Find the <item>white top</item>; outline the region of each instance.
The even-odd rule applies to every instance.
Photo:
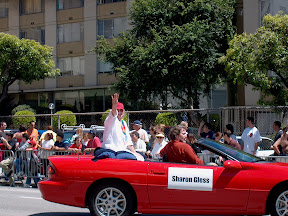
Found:
[[[117,116],[118,112],[116,110],[116,116],[112,116],[112,111],[110,111],[110,112],[106,119],[104,123],[105,129],[103,135],[103,139],[102,148],[110,149],[117,152],[118,151],[126,151],[128,146],[133,144],[130,136],[129,129],[126,122],[124,120],[120,121],[119,120]]]
[[[44,132],[43,132],[39,140],[40,141],[44,141],[44,138],[47,133],[52,133],[54,142],[56,142],[56,140],[57,134],[52,130],[48,130]]]
[[[42,145],[43,148],[49,149],[53,147],[54,145],[54,141],[55,140],[51,139],[47,141],[45,140],[43,140]]]
[[[89,139],[85,142],[83,138],[82,140],[82,144],[85,146],[87,146],[89,141]]]
[[[144,159],[141,155],[137,154],[135,154],[128,149],[127,150],[127,146],[132,145],[133,145],[130,135],[129,129],[126,122],[123,120],[119,121],[118,116],[117,118],[118,112],[116,109],[116,116],[113,116],[111,110],[104,123],[105,129],[103,135],[102,149],[103,148],[110,149],[117,152],[118,151],[126,151],[131,153],[134,154],[138,161],[139,160],[144,161]]]
[[[248,153],[253,154],[255,149],[255,143],[257,143],[261,141],[262,139],[260,135],[260,134],[259,130],[255,127],[251,128],[247,127],[243,132],[242,136],[241,134],[241,139],[242,139],[244,143],[243,150],[244,151]]]
[[[136,151],[140,152],[145,154],[146,152],[146,144],[142,139],[138,139],[138,140],[137,142],[133,142],[133,145]]]
[[[156,153],[160,152],[167,144],[167,142],[163,139],[161,143],[155,142],[154,146],[151,153],[153,159],[160,159],[161,157],[159,153],[156,157]]]
[[[139,138],[145,142],[146,143],[150,142],[149,141],[149,137],[147,131],[143,130],[145,129],[140,128],[137,132],[139,133]],[[130,132],[136,131],[134,130]]]

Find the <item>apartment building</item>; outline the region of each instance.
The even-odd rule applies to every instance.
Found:
[[[237,5],[236,12],[236,17],[237,33],[240,34],[244,32],[248,34],[253,34],[262,24],[262,20],[264,16],[268,14],[275,15],[281,11],[285,14],[288,14],[288,0],[236,0]],[[204,99],[202,102],[202,107],[210,107],[211,108],[228,105],[229,106],[233,105],[244,106],[253,106],[257,105],[257,101],[260,99],[261,93],[260,91],[254,91],[252,85],[240,86],[237,87],[237,104],[233,104],[234,99],[234,95],[230,94],[230,87],[231,87],[228,83],[227,86],[222,86],[217,89],[211,91],[211,99]],[[207,102],[206,106],[205,106],[206,100]]]
[[[130,2],[123,0],[13,0],[0,0],[0,32],[8,33],[22,38],[33,39],[43,44],[54,47],[54,58],[57,66],[61,71],[61,75],[54,79],[47,79],[27,84],[23,82],[15,82],[9,89],[9,94],[14,98],[12,103],[19,104],[28,104],[34,106],[39,106],[45,109],[49,103],[54,102],[56,107],[68,105],[73,106],[80,112],[102,111],[109,108],[111,102],[109,86],[116,81],[115,75],[111,69],[111,65],[99,61],[94,53],[87,52],[96,46],[97,36],[102,35],[109,40],[113,37],[128,29],[128,21],[127,14]]]
[[[84,112],[103,111],[111,107],[110,96],[113,92],[109,90],[110,85],[116,81],[115,75],[111,69],[111,65],[98,60],[96,55],[88,51],[95,47],[98,35],[102,35],[109,41],[114,36],[116,36],[129,28],[129,22],[127,17],[132,0],[0,0],[0,32],[8,33],[22,38],[33,39],[43,44],[54,47],[53,55],[57,66],[61,71],[61,76],[54,79],[47,79],[27,84],[20,81],[14,83],[9,89],[9,93],[13,98],[13,104],[26,104],[41,107],[45,110],[52,101],[58,110],[61,106],[72,106],[79,112]],[[238,33],[246,32],[253,33],[261,25],[261,21],[264,15],[268,13],[274,14],[281,10],[286,14],[288,9],[288,0],[237,0],[237,28]],[[201,101],[201,107],[215,107],[231,105],[231,95],[229,98],[229,85],[211,91],[211,99],[205,98]],[[260,92],[254,92],[251,86],[238,86],[238,105],[255,105],[260,96]]]

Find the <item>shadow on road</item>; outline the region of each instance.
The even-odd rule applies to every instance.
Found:
[[[28,216],[91,216],[90,213],[82,213],[76,212],[78,213],[64,212],[44,212],[46,213],[42,213],[32,214]]]

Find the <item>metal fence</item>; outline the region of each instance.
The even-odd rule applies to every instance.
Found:
[[[15,152],[8,150],[0,150],[0,168],[3,172],[0,172],[2,178],[6,179],[10,184],[14,184],[15,181],[20,181],[24,184],[30,185],[32,178],[35,184],[42,179],[47,178],[48,176],[47,170],[49,163],[48,157],[55,155],[74,155],[87,154],[85,155],[92,154],[88,152],[82,153],[74,152],[72,148],[65,151],[47,150],[39,150],[29,149],[21,151],[19,149]],[[14,182],[10,182],[10,176],[14,177],[13,178]]]
[[[141,120],[144,129],[149,130],[149,127],[155,125],[156,116],[160,113],[169,112],[174,114],[179,124],[182,121],[187,121],[189,125],[190,129],[192,129],[193,133],[197,133],[199,125],[201,121],[211,122],[212,128],[215,132],[224,130],[226,124],[231,123],[234,127],[234,134],[241,135],[246,126],[245,123],[248,116],[253,116],[255,120],[256,126],[259,130],[261,135],[271,137],[274,132],[272,126],[274,121],[278,120],[278,121],[282,122],[283,127],[288,125],[288,117],[287,115],[288,107],[228,107],[216,109],[190,109],[168,110],[157,110],[135,111],[126,111],[127,114],[128,124],[130,124],[135,120]],[[36,119],[36,129],[45,130],[47,126],[53,123],[54,129],[59,128],[59,130],[62,123],[61,117],[72,115],[70,114],[64,114],[60,115],[52,114],[47,114],[43,115],[35,115]],[[101,112],[96,112],[92,113],[75,113],[77,122],[76,125],[84,124],[88,128],[92,125],[103,125],[103,115],[107,115],[107,113]],[[5,121],[7,124],[9,129],[18,129],[19,125],[15,125],[13,119],[17,117],[10,116],[1,116],[1,121]],[[28,116],[16,116],[21,119]]]
[[[18,151],[15,152],[7,150],[0,150],[0,168],[2,169],[2,173],[0,172],[2,178],[6,178],[7,182],[9,181],[10,185],[14,184],[14,181],[10,183],[10,175],[12,175],[15,181],[22,182],[22,185],[26,186],[30,186],[32,178],[36,186],[39,180],[49,177],[47,171],[49,163],[47,157],[54,155],[64,155],[75,154],[79,156],[81,153],[70,151],[39,150],[35,150],[29,149],[30,150]],[[197,153],[199,158],[203,160],[204,163],[215,162],[215,154],[209,152]],[[261,157],[267,161],[281,162],[288,163],[288,156],[265,156]],[[9,174],[9,173],[10,170],[14,171]],[[85,154],[92,154],[90,153],[82,153]]]

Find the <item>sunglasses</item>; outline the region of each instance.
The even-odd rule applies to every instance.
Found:
[[[165,137],[157,137],[157,139],[163,139]]]

